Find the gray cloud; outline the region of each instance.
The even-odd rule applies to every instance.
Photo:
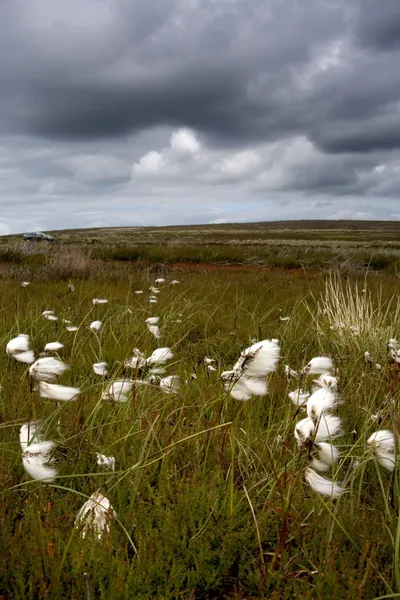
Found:
[[[254,202],[253,214],[282,216],[296,204],[298,216],[336,214],[331,203],[337,204],[337,213],[363,214],[380,216],[383,205],[387,215],[398,214],[395,204],[400,192],[400,80],[397,75],[400,53],[400,3],[396,0],[311,0],[301,3],[288,0],[169,0],[155,3],[139,0],[71,0],[67,4],[52,0],[8,0],[0,3],[0,193],[4,228],[50,226],[57,210],[69,224],[136,222],[140,223],[211,220],[229,219],[229,202],[236,219],[243,220],[234,206]],[[189,132],[199,145],[193,152],[177,147],[172,140]],[[16,214],[22,204],[28,208],[23,214]],[[206,208],[212,203],[218,214]]]

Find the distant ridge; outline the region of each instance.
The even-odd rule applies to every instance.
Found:
[[[273,221],[251,222],[207,224],[188,224],[156,226],[107,226],[92,228],[66,229],[60,230],[47,230],[51,233],[87,232],[119,230],[163,230],[180,229],[184,230],[191,229],[208,229],[212,230],[235,229],[256,229],[279,230],[339,230],[362,231],[389,231],[400,232],[400,221],[347,220],[321,220],[305,219],[303,220],[287,220]]]

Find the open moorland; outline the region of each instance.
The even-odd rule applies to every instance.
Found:
[[[57,238],[53,244],[21,242],[21,236],[0,237],[0,386],[0,521],[0,598],[9,599],[274,599],[378,599],[400,597],[400,485],[398,459],[400,376],[400,223],[338,222],[275,223],[151,228],[117,228],[49,232]]]

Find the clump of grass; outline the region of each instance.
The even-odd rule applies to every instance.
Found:
[[[324,292],[317,302],[318,307],[314,320],[317,327],[326,334],[337,340],[338,345],[350,341],[359,346],[364,346],[366,350],[371,343],[374,348],[379,347],[384,348],[389,338],[394,337],[393,324],[398,323],[400,315],[400,302],[397,294],[392,294],[381,284],[372,291],[370,290],[368,277],[361,281],[343,280],[336,271],[326,279]]]

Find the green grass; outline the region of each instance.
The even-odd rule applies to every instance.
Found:
[[[290,257],[276,255],[278,270],[236,267],[213,269],[168,265],[146,260],[102,260],[75,255],[55,257],[50,249],[38,265],[33,258],[4,264],[0,302],[0,340],[3,348],[17,333],[28,333],[37,354],[48,341],[59,340],[66,345],[58,354],[71,367],[58,382],[82,389],[78,400],[59,405],[30,391],[26,367],[0,352],[0,483],[1,495],[0,598],[201,599],[360,598],[399,597],[399,520],[400,488],[397,472],[392,476],[380,468],[366,450],[365,441],[378,427],[398,431],[399,373],[387,362],[386,339],[399,334],[398,277],[378,261],[369,274],[342,271],[336,284],[322,272],[294,268]],[[338,367],[345,433],[337,442],[342,455],[334,478],[345,483],[345,494],[336,502],[316,494],[304,482],[305,455],[298,450],[292,433],[298,416],[286,393],[298,386],[284,377],[284,363],[298,370],[315,355],[330,354]],[[163,346],[170,346],[175,354],[166,371],[180,376],[183,385],[179,395],[166,395],[155,385],[138,386],[127,403],[101,401],[102,389],[123,375],[123,363],[137,346],[148,356],[158,345],[145,326],[146,317],[159,315]],[[270,376],[269,395],[238,403],[223,389],[217,375],[230,367],[253,339],[279,338],[283,354],[277,372]],[[18,435],[20,426],[29,419],[44,420],[47,436],[57,443],[58,478],[52,483],[33,481],[23,470]],[[81,538],[73,520],[84,501],[97,489],[109,498],[118,516],[104,539]],[[116,472],[101,472],[96,464],[96,452],[116,457]],[[148,290],[158,276],[166,276],[157,304],[148,304]],[[93,374],[92,363],[105,359],[110,365],[109,382]],[[369,350],[382,367],[381,371],[364,365],[364,350]],[[100,340],[87,326],[98,318],[105,324]],[[45,320],[40,313],[51,308],[61,317],[57,324]],[[208,373],[203,363],[204,356],[214,357],[217,373]],[[61,318],[80,326],[76,333],[66,332]],[[350,324],[359,325],[362,318],[368,324],[355,336],[349,329]],[[338,310],[347,327],[332,328]],[[107,305],[93,306],[94,297],[108,297]],[[20,288],[20,281],[31,277],[31,286]],[[76,285],[73,293],[67,292],[69,279]],[[171,279],[180,279],[180,285],[170,286]]]

